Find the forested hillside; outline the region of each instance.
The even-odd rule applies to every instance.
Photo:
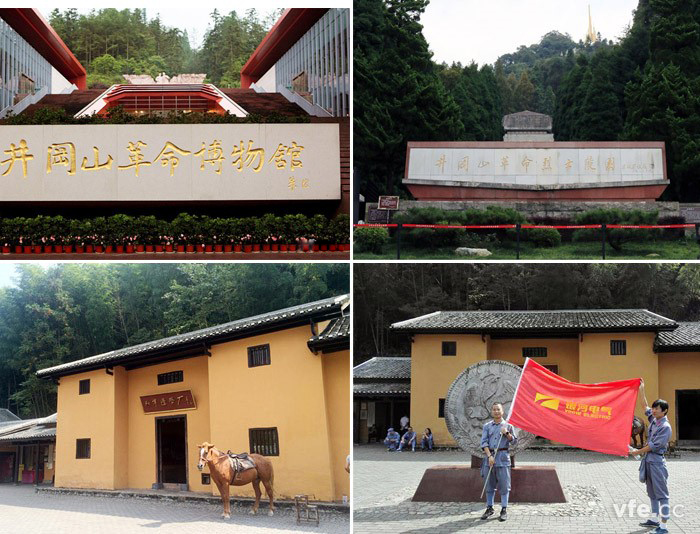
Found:
[[[119,9],[110,8],[95,10],[83,15],[75,9],[53,10],[50,17],[50,23],[87,70],[89,86],[108,86],[114,83],[124,83],[123,74],[149,74],[154,77],[163,72],[170,76],[185,73],[207,73],[207,81],[223,87],[238,87],[240,83],[240,70],[282,11],[274,11],[261,18],[255,9],[248,9],[243,18],[234,11],[222,16],[215,8],[211,14],[211,21],[200,49],[192,49],[187,31],[162,25],[159,15],[149,18],[146,9]]]
[[[527,109],[553,115],[555,141],[643,140],[665,141],[667,168],[672,184],[665,193],[665,200],[700,201],[700,4],[700,0],[640,0],[624,37],[616,44],[602,36],[594,43],[574,39],[553,29],[536,44],[520,46],[514,53],[502,55],[493,65],[435,64],[423,35],[420,20],[429,0],[356,0],[354,45],[355,61],[355,166],[363,183],[363,193],[371,200],[379,194],[409,194],[401,188],[407,140],[502,140],[502,115]]]
[[[62,264],[45,269],[37,265],[18,264],[17,287],[0,288],[0,407],[7,408],[24,417],[36,417],[50,414],[56,411],[55,384],[35,377],[35,370],[164,337],[207,327],[266,312],[349,292],[349,270],[346,264],[134,264]]]

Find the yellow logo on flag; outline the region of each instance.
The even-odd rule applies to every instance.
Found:
[[[557,411],[561,402],[565,404],[563,410],[564,413],[591,418],[603,419],[610,420],[612,415],[612,408],[607,406],[602,406],[591,405],[570,401],[566,401],[547,395],[536,392],[534,402],[546,408]]]
[[[560,400],[556,398],[546,395],[540,393],[536,393],[535,402],[540,404],[542,406],[554,410],[558,410]]]

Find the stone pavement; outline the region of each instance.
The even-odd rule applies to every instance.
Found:
[[[333,534],[348,534],[350,530],[350,521],[347,513],[324,510],[320,511],[320,525],[304,524],[297,526],[294,510],[289,508],[277,509],[272,517],[267,516],[267,503],[261,503],[259,514],[255,516],[249,515],[250,505],[232,501],[232,518],[226,521],[221,518],[222,506],[204,503],[178,502],[136,498],[104,497],[57,494],[35,491],[33,486],[19,486],[0,484],[0,534],[116,534],[146,532],[157,532],[177,534],[212,534],[227,533],[266,534],[285,532],[321,532]]]
[[[484,521],[479,519],[485,508],[484,503],[423,503],[410,500],[426,468],[436,465],[469,464],[470,457],[462,451],[408,452],[387,452],[382,445],[364,445],[354,447],[353,494],[353,533],[378,533],[449,534],[457,532],[542,533],[592,534],[605,532],[645,534],[653,531],[637,525],[647,517],[641,517],[637,506],[649,504],[644,484],[638,481],[638,464],[636,460],[577,450],[530,450],[518,455],[516,465],[555,465],[568,502],[556,504],[508,504],[508,521],[502,523],[495,519]],[[681,458],[668,459],[670,506],[681,505],[669,522],[670,532],[700,532],[700,452],[681,451]],[[500,510],[499,497],[497,492],[495,511],[497,516]]]

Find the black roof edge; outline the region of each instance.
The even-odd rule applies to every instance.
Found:
[[[658,353],[684,352],[700,352],[700,345],[677,345],[673,346],[663,345],[657,345],[654,350]]]
[[[176,344],[169,347],[163,347],[144,351],[137,354],[129,355],[114,360],[91,363],[69,369],[48,372],[36,371],[39,378],[51,379],[70,375],[79,374],[83,372],[132,363],[137,365],[139,361],[147,360],[149,356],[164,356],[171,355],[179,359],[176,355],[183,350],[202,349],[203,345],[209,346],[239,339],[300,326],[308,326],[309,317],[312,316],[316,320],[322,320],[331,319],[339,316],[341,312],[340,304],[311,314],[306,314],[300,317],[295,316],[281,320],[272,324],[266,323],[249,328],[242,331],[223,334],[204,340],[191,341],[180,345]],[[182,358],[193,357],[193,355],[183,355]],[[160,362],[156,360],[153,364]]]
[[[528,328],[516,329],[479,329],[457,328],[398,328],[390,327],[395,333],[416,334],[462,334],[485,335],[524,335],[529,333],[557,335],[555,334],[563,334],[576,335],[590,333],[646,332],[672,331],[677,328],[677,325],[658,325],[645,327],[641,326],[631,327],[599,328],[572,328],[550,329]]]
[[[318,340],[309,340],[307,344],[310,350],[316,353],[319,351],[326,353],[337,352],[343,350],[348,350],[350,346],[349,338],[342,338],[340,339]]]

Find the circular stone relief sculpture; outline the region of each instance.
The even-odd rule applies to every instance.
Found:
[[[477,363],[467,368],[457,377],[449,388],[445,402],[445,417],[447,428],[460,447],[474,456],[485,457],[480,445],[484,423],[492,420],[491,409],[494,402],[502,403],[504,410],[504,417],[508,416],[517,384],[521,375],[521,369],[513,363],[497,360],[490,360]],[[511,455],[516,454],[527,447],[535,439],[535,435],[516,427],[518,441],[515,447],[511,447]]]

